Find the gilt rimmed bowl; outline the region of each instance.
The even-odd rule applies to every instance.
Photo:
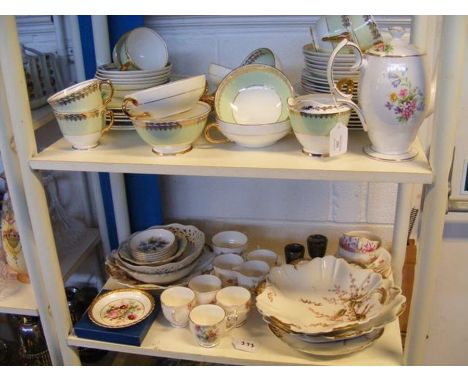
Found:
[[[259,64],[253,64],[240,67],[234,70],[225,77],[216,91],[214,104],[218,118],[224,122],[245,125],[257,125],[268,124],[283,121],[288,119],[288,107],[287,100],[293,93],[293,89],[287,77],[279,70],[270,66]]]
[[[273,317],[293,332],[305,334],[321,334],[338,330],[351,330],[365,323],[378,316],[381,312],[387,295],[381,275],[369,270],[359,268],[333,256],[326,256],[294,265],[288,264],[272,268],[267,278],[265,289],[258,295],[256,300],[257,308],[263,316]]]

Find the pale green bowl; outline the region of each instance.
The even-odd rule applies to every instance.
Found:
[[[236,120],[235,107],[236,100],[240,94],[246,90],[250,90],[254,88],[260,89],[261,88],[266,89],[266,92],[275,93],[274,96],[279,99],[278,108],[272,115],[270,120],[263,123],[271,123],[283,121],[287,119],[289,114],[287,100],[293,93],[293,89],[287,77],[279,70],[270,66],[259,64],[253,64],[242,66],[234,70],[223,79],[216,92],[214,104],[217,115],[219,119],[229,123],[246,124],[256,124],[254,123],[246,123]],[[251,105],[250,111],[255,108],[255,100]],[[259,112],[263,107],[258,104]]]

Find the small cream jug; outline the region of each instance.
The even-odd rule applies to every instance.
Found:
[[[392,40],[388,43],[374,47],[363,54],[357,45],[345,39],[340,42],[331,54],[327,69],[327,79],[331,90],[339,102],[343,102],[356,109],[357,105],[351,101],[351,95],[345,94],[335,86],[333,76],[333,67],[335,58],[340,50],[346,46],[356,49],[357,64],[350,70],[360,69],[359,89],[358,93],[359,107],[357,112],[365,130],[368,134],[372,146],[364,148],[367,154],[380,159],[397,160],[407,160],[413,158],[417,153],[411,146],[416,137],[417,132],[422,122],[432,112],[435,90],[434,80],[431,85],[427,81],[422,54],[413,46],[403,41],[403,28],[391,28]]]

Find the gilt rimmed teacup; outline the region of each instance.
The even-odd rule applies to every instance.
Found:
[[[238,286],[230,286],[224,288],[217,292],[216,297],[216,304],[222,307],[226,313],[226,328],[229,329],[242,326],[245,322],[251,307],[251,293],[246,288]]]
[[[64,113],[54,112],[61,131],[65,139],[71,144],[74,149],[83,150],[89,149],[97,146],[102,135],[112,127],[114,119],[114,115],[111,110],[107,110],[105,106],[100,107],[91,111],[76,113]],[[106,127],[106,115],[110,120],[109,124]]]
[[[190,312],[195,305],[195,293],[187,287],[175,286],[167,289],[162,293],[160,298],[163,315],[173,327],[180,328],[187,326]]]
[[[317,93],[288,99],[289,114],[294,134],[303,147],[303,151],[306,155],[313,156],[328,156],[330,144],[330,133],[334,127],[341,123],[347,126],[351,113],[351,107],[342,103],[335,101],[332,95],[328,94],[319,94]]]
[[[64,113],[72,112],[70,113],[86,112],[97,109],[104,105],[105,106],[111,101],[114,89],[110,80],[91,79],[71,86],[65,89],[60,91],[48,98],[48,102],[55,112]],[[110,87],[106,91],[107,95],[104,100],[101,92],[104,86]]]

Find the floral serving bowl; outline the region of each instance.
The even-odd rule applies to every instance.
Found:
[[[386,291],[386,300],[379,314],[374,318],[351,329],[347,328],[335,330],[331,332],[310,334],[294,332],[289,325],[283,323],[274,317],[262,316],[263,320],[267,323],[279,328],[291,335],[298,338],[303,341],[310,342],[326,342],[335,341],[341,339],[348,339],[363,335],[384,327],[398,318],[404,311],[406,307],[406,298],[402,294],[401,288],[395,286],[391,280],[384,280],[383,285]]]
[[[139,136],[152,147],[153,152],[160,155],[168,155],[181,154],[192,150],[192,145],[202,133],[207,121],[211,108],[208,104],[200,101],[193,108],[188,111],[162,119],[144,118],[132,118],[132,122]]]
[[[387,295],[381,275],[369,270],[359,268],[349,264],[344,260],[330,255],[294,265],[288,264],[272,268],[268,276],[265,288],[257,297],[256,302],[257,308],[263,316],[272,317],[281,322],[293,332],[307,334],[320,334],[333,332],[339,329],[348,330],[355,328],[378,316],[381,312]]]

